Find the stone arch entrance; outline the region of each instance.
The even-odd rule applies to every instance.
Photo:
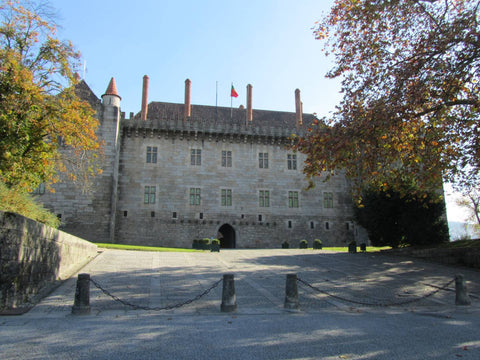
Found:
[[[230,225],[228,224],[224,224],[219,228],[217,237],[220,241],[221,248],[235,248],[236,246],[236,237],[234,228]]]

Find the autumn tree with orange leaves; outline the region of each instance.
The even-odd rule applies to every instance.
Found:
[[[442,180],[454,182],[460,186],[480,183],[480,95],[479,88],[480,66],[480,0],[336,0],[329,14],[315,25],[314,34],[324,44],[324,51],[335,59],[335,66],[326,76],[330,78],[341,78],[343,98],[332,118],[319,120],[307,135],[299,140],[296,149],[307,154],[305,173],[312,177],[342,171],[361,189],[367,184],[382,191],[412,189],[423,191],[438,187]]]
[[[42,183],[56,182],[62,173],[66,173],[73,180],[82,181],[97,172],[96,160],[101,151],[95,132],[99,122],[93,117],[94,112],[88,104],[78,99],[74,92],[75,76],[74,71],[79,64],[79,53],[75,51],[71,43],[59,41],[56,37],[56,29],[52,22],[43,19],[41,15],[46,14],[44,5],[28,1],[4,1],[0,1],[0,180],[11,188],[32,190]]]

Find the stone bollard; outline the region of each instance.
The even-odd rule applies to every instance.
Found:
[[[237,308],[235,291],[234,280],[234,274],[223,274],[223,288],[222,295],[221,312],[234,312]]]
[[[456,295],[455,304],[458,305],[469,305],[471,304],[471,300],[469,296],[464,278],[465,277],[461,274],[457,274],[455,277],[455,281]]]
[[[90,275],[84,273],[78,275],[75,295],[74,304],[72,308],[72,314],[77,315],[86,315],[90,314]]]
[[[299,307],[298,293],[297,282],[297,275],[295,274],[287,274],[286,281],[286,293],[285,297],[284,308],[289,309],[298,309]]]

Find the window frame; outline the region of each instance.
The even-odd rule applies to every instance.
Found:
[[[270,207],[270,190],[259,190],[259,207]]]
[[[155,204],[156,202],[156,186],[155,186],[148,185],[144,186],[144,204]]]
[[[201,149],[196,148],[192,148],[191,150],[190,148],[190,165],[193,166],[201,166]]]
[[[220,201],[221,206],[229,207],[232,206],[233,200],[232,201],[233,196],[232,193],[233,195],[232,189],[230,189],[224,188],[226,189],[221,189],[221,203]]]
[[[268,169],[269,167],[269,165],[268,152],[259,152],[258,156],[259,166],[260,169]]]
[[[323,207],[326,208],[332,208],[334,207],[333,198],[333,192],[324,192],[323,195]]]
[[[232,151],[230,150],[222,150],[221,161],[221,165],[222,167],[231,168],[232,166],[233,161],[232,160]]]
[[[297,158],[296,154],[287,154],[287,169],[290,170],[297,170]]]
[[[190,188],[189,193],[189,204],[192,206],[199,206],[201,203],[201,188]]]
[[[288,191],[288,207],[291,208],[299,208],[299,192],[297,191]]]
[[[158,162],[157,161],[158,147],[154,146],[147,146],[146,151],[146,163],[150,163],[154,164]]]

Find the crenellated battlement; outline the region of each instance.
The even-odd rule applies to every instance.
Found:
[[[221,120],[211,119],[189,118],[185,122],[181,116],[144,121],[139,119],[130,119],[122,121],[123,136],[148,137],[173,137],[184,138],[217,140],[219,139],[237,142],[260,142],[274,144],[284,144],[289,143],[292,134],[300,136],[305,135],[305,130],[303,129],[255,125],[257,126],[233,121],[229,122]]]

